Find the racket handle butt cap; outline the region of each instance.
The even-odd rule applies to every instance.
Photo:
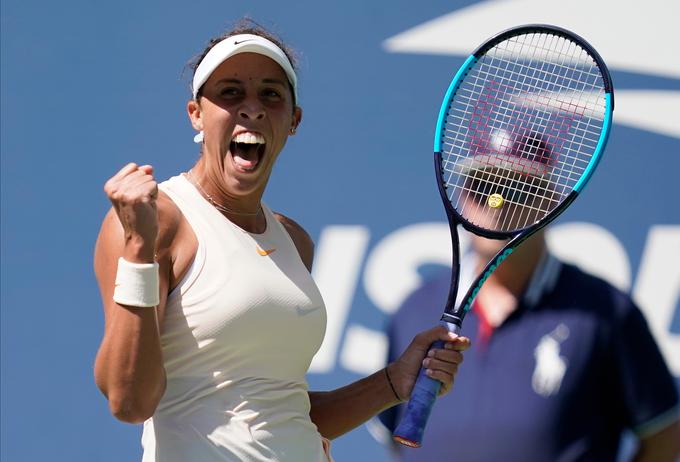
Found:
[[[421,444],[417,442],[406,439],[402,437],[394,435],[393,438],[394,441],[403,445],[414,448],[420,448]]]

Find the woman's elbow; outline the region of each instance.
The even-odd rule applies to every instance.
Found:
[[[158,402],[147,399],[145,400],[139,400],[132,398],[121,396],[117,396],[113,395],[108,398],[110,411],[114,417],[123,422],[133,424],[140,424],[152,417],[155,412]]]
[[[166,382],[164,380],[152,386],[135,389],[124,387],[109,389],[104,393],[108,401],[110,411],[114,417],[123,422],[134,424],[142,423],[153,416],[160,401],[165,391]]]
[[[166,380],[164,373],[150,379],[136,381],[130,378],[112,377],[100,367],[95,367],[95,383],[107,400],[111,414],[119,420],[127,423],[138,424],[143,422],[152,416],[165,392]]]

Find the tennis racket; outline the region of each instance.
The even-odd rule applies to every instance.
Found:
[[[492,272],[524,241],[556,218],[574,201],[590,178],[602,155],[609,135],[614,104],[611,77],[601,57],[584,39],[564,29],[547,25],[526,25],[507,30],[486,41],[466,60],[453,79],[443,100],[436,126],[434,149],[436,179],[451,230],[453,255],[450,291],[441,323],[453,332],[459,333],[463,320],[480,288]],[[475,234],[488,238],[509,240],[508,244],[489,262],[470,287],[460,305],[456,306],[459,277],[459,253],[458,224]],[[421,368],[404,416],[393,434],[396,441],[411,447],[420,447],[427,420],[440,389],[440,382],[426,376]],[[443,348],[443,342],[436,342],[432,347]]]

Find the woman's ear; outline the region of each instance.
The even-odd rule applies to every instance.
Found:
[[[200,104],[195,100],[190,100],[187,104],[187,113],[190,120],[193,128],[198,131],[202,131],[203,129],[202,114]]]
[[[296,106],[293,112],[293,118],[291,124],[290,132],[290,136],[295,134],[300,123],[302,119],[302,109],[298,106]]]

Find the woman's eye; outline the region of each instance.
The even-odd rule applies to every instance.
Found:
[[[239,89],[234,87],[227,87],[220,90],[220,95],[226,97],[235,96],[239,94]]]
[[[265,96],[270,99],[280,99],[281,95],[279,91],[274,89],[268,89],[263,91],[264,96]]]

